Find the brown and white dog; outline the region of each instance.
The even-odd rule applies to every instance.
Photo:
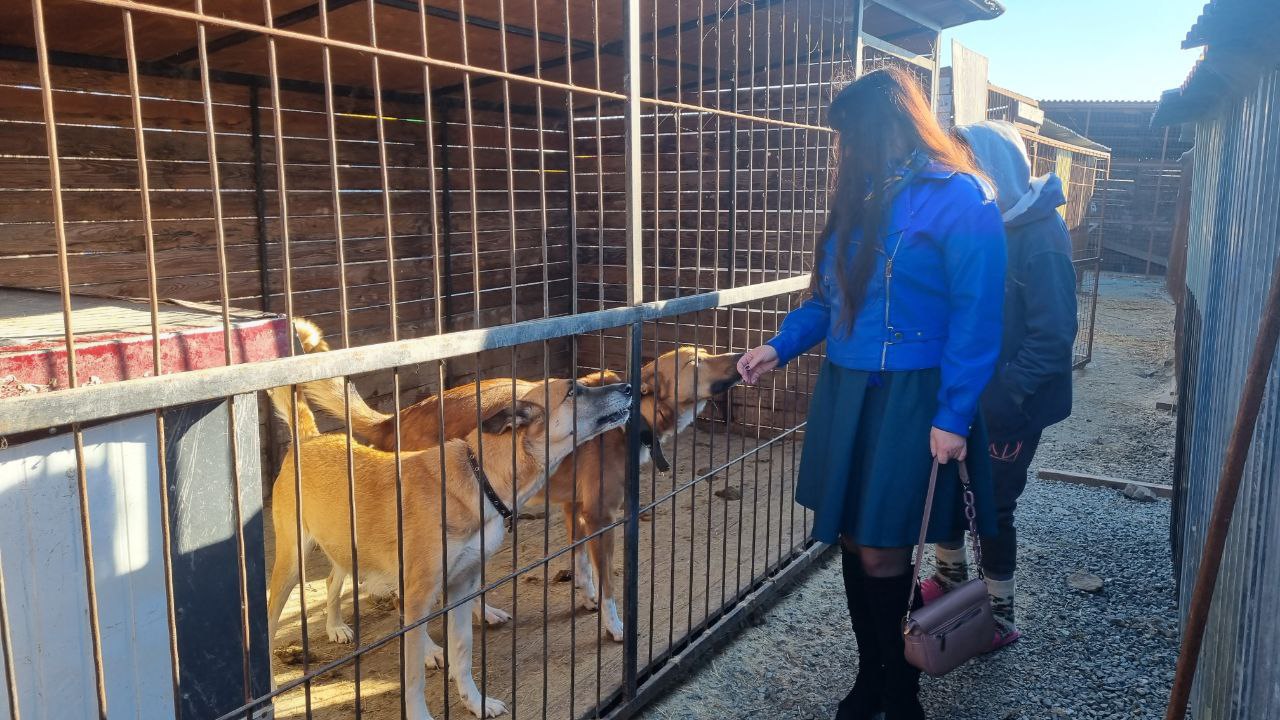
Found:
[[[542,490],[548,472],[554,473],[577,444],[624,425],[629,415],[632,401],[630,386],[620,383],[590,387],[572,380],[547,380],[487,409],[464,437],[451,439],[441,446],[400,454],[403,524],[397,518],[397,466],[395,453],[352,443],[357,543],[361,575],[383,586],[398,584],[400,547],[405,548],[403,609],[406,619],[424,618],[445,593],[454,598],[469,595],[479,588],[482,563],[499,548],[505,536],[504,518]],[[285,601],[299,581],[297,497],[295,493],[294,452],[300,459],[302,549],[318,544],[335,567],[329,585],[328,626],[341,625],[339,609],[342,581],[352,565],[347,433],[319,434],[305,402],[298,402],[300,447],[288,450],[273,489],[272,514],[276,547],[268,597],[270,633],[273,638]],[[506,711],[504,702],[482,696],[472,675],[472,601],[448,612],[450,673],[465,705],[478,717],[493,717]],[[443,653],[431,643],[424,624],[406,633],[405,708],[409,720],[430,720],[424,694],[426,664],[443,665]],[[276,388],[268,393],[278,414],[287,421],[292,415],[289,388]],[[403,530],[403,547],[397,540],[397,527]]]
[[[573,540],[588,537],[586,552],[577,552],[574,579],[582,593],[578,604],[591,611],[603,604],[606,614],[603,627],[614,641],[623,641],[623,627],[613,592],[613,533],[595,534],[618,519],[625,497],[627,436],[622,427],[580,447],[552,474],[542,498],[561,505],[569,535]],[[736,366],[739,353],[713,355],[698,347],[683,346],[666,353],[641,368],[640,412],[645,424],[641,434],[649,437],[640,457],[643,463],[653,459],[661,471],[668,469],[661,452],[662,443],[690,425],[711,398],[728,390],[741,379]],[[524,393],[536,383],[503,377],[455,388],[400,410],[401,448],[424,448],[439,444],[441,410],[438,403],[444,399],[444,438],[460,437],[475,428],[477,395],[482,415],[493,407],[509,404],[512,393]],[[347,396],[339,378],[303,385],[307,400],[334,418],[345,418],[349,396],[352,432],[376,447],[389,450],[394,447],[395,417],[370,408],[353,388]],[[619,381],[617,374],[607,371],[584,376],[580,381],[587,386],[600,386]],[[491,625],[507,621],[508,614],[485,604],[482,618]]]

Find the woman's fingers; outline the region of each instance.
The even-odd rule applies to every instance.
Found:
[[[739,373],[747,384],[755,384],[765,372],[772,370],[777,364],[777,355],[771,346],[765,345],[748,350],[739,360],[737,366]]]

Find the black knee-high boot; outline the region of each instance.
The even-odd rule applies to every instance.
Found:
[[[880,578],[866,577],[864,581],[866,600],[883,656],[884,669],[883,700],[886,720],[925,720],[925,715],[918,699],[920,671],[905,660],[902,621],[905,614],[908,592],[913,580],[910,573],[893,577]],[[919,594],[915,592],[913,604],[916,610],[922,605]]]
[[[836,720],[869,720],[882,710],[882,691],[884,679],[884,671],[880,639],[875,629],[872,613],[867,603],[866,580],[858,554],[841,550],[843,577],[850,615],[857,642],[858,660],[858,673],[853,688],[838,705]]]

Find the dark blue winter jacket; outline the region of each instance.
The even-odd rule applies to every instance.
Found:
[[[996,373],[982,397],[983,416],[993,439],[1012,438],[1041,430],[1068,417],[1071,413],[1073,344],[1077,330],[1076,276],[1071,259],[1071,243],[1068,229],[1057,209],[1066,203],[1060,178],[1049,174],[1032,206],[1006,223],[1008,266],[1005,285],[1003,336]]]

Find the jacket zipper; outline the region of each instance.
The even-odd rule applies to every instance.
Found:
[[[886,333],[892,333],[890,322],[891,287],[894,259],[896,255],[896,248],[894,254],[890,256],[886,259],[886,263],[884,276],[885,280],[885,297],[884,324]],[[887,362],[887,351],[890,343],[887,337],[882,346],[882,353],[880,371],[886,370]]]

